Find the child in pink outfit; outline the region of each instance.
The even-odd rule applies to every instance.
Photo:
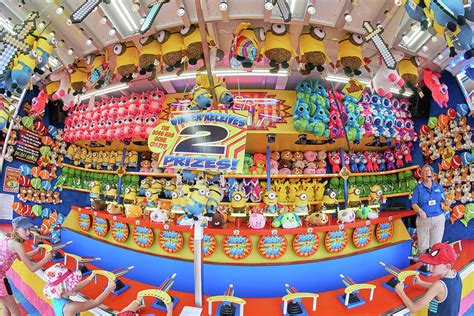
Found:
[[[13,294],[7,279],[6,274],[15,260],[18,258],[33,272],[37,271],[51,259],[51,254],[47,253],[42,260],[36,263],[30,260],[31,257],[38,253],[39,248],[26,254],[22,244],[29,239],[30,233],[30,228],[33,226],[28,217],[17,217],[12,222],[13,230],[11,234],[7,236],[0,236],[0,302],[2,302],[4,314],[15,316],[20,315],[18,306],[12,295]]]

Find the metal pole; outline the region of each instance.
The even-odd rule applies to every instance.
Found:
[[[203,228],[201,225],[201,221],[202,215],[199,215],[197,221],[195,221],[194,230],[194,281],[195,303],[196,307],[202,308],[202,250]]]
[[[118,185],[117,190],[117,202],[118,202],[121,196],[121,192],[122,182],[123,175],[119,177]],[[124,166],[125,157],[127,152],[125,146],[122,153],[122,158],[121,165]]]
[[[14,123],[14,121],[17,116],[22,103],[27,90],[28,89],[23,89],[22,93],[16,107],[14,114],[11,119],[11,120],[6,136],[4,144],[2,150],[2,154],[0,158],[0,173],[3,170],[4,158],[5,157],[8,145],[8,141],[12,131]]]
[[[348,198],[348,186],[347,179],[343,179],[344,187],[344,208],[347,208]],[[345,161],[344,156],[345,154],[342,148],[341,146],[340,151],[342,167],[344,168],[345,166]]]
[[[270,168],[270,155],[271,157],[270,151],[270,147],[271,146],[267,145],[266,153],[267,163],[267,191],[270,191],[271,189],[271,179]]]

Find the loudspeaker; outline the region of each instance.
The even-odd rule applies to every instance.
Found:
[[[415,98],[412,109],[412,115],[415,116],[425,118],[429,118],[430,108],[431,104],[432,96],[431,90],[426,87],[422,87],[422,92],[424,96],[421,98],[416,94],[415,93]]]
[[[51,124],[56,126],[60,124],[63,124],[65,119],[67,115],[66,111],[62,110],[63,104],[62,100],[53,101],[49,100],[47,104],[49,115],[50,122]]]

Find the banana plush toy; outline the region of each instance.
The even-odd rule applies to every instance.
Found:
[[[326,62],[330,64],[334,69],[334,66],[326,52],[323,40],[327,34],[320,28],[315,27],[311,26],[309,33],[304,33],[300,35],[299,42],[299,49],[300,55],[298,59],[300,73],[307,76],[310,72],[316,68],[319,72],[323,72],[325,67],[323,67]]]
[[[188,26],[183,25],[180,30],[180,33],[183,37],[183,42],[185,47],[186,53],[187,58],[190,65],[196,65],[198,61],[204,58],[204,55],[202,47],[202,40],[200,32],[200,28],[194,25]],[[217,47],[214,41],[209,35],[206,30],[206,40],[209,47]],[[217,61],[218,61],[222,58],[224,54],[222,50],[218,50]],[[202,67],[205,68],[205,66]]]
[[[144,75],[149,72],[153,74],[147,79],[150,81],[156,79],[156,67],[159,66],[162,56],[162,50],[161,45],[158,41],[154,36],[146,36],[139,39],[142,48],[140,51],[139,61],[140,73],[142,75]]]
[[[158,32],[157,37],[158,42],[162,44],[162,62],[167,66],[166,69],[167,72],[171,72],[175,69],[179,69],[177,75],[181,74],[185,68],[185,60],[186,52],[183,37],[179,32],[171,33],[165,30],[161,30],[163,31]]]
[[[270,62],[270,72],[275,73],[279,72],[280,66],[285,69],[289,68],[291,59],[296,56],[296,52],[291,45],[290,35],[285,24],[272,24],[271,30],[267,31],[265,35],[265,41],[263,46],[259,54],[259,58],[260,60],[263,54]]]
[[[233,32],[233,38],[230,50],[230,66],[234,69],[250,69],[253,67],[256,60],[259,49],[259,42],[264,40],[265,36],[263,28],[252,29],[250,23],[246,22],[242,22]]]
[[[132,41],[126,41],[128,42],[115,44],[113,48],[113,51],[116,56],[116,66],[114,72],[115,74],[119,74],[121,77],[121,82],[129,82],[138,75],[139,54],[138,50]]]
[[[338,52],[336,68],[340,67],[342,64],[344,72],[347,76],[351,77],[355,75],[358,76],[362,73],[360,70],[361,66],[364,66],[367,71],[370,72],[369,68],[366,64],[362,55],[362,47],[364,40],[362,36],[358,34],[353,34],[351,33],[343,39],[339,41],[339,45]]]

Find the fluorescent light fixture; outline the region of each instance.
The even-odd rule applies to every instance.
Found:
[[[126,89],[129,87],[127,83],[122,83],[111,86],[109,86],[103,89],[91,91],[92,92],[87,93],[80,97],[80,100],[83,101],[88,99],[92,97],[92,96],[96,96]]]
[[[7,31],[11,34],[15,34],[13,30],[13,25],[10,23],[11,22],[3,17],[0,17],[0,28],[2,28]]]
[[[215,75],[224,77],[237,76],[263,76],[278,77],[289,76],[289,72],[285,70],[281,70],[277,73],[270,73],[270,71],[266,69],[255,69],[251,72],[241,71],[230,69],[219,69],[214,71]],[[187,72],[178,76],[175,74],[158,76],[157,80],[161,82],[175,81],[180,80],[194,79],[196,75],[196,72]]]
[[[290,5],[290,11],[292,14],[293,16],[295,8],[296,4],[296,0],[288,0],[291,2]]]
[[[138,28],[138,27],[132,17],[123,3],[123,0],[116,0],[115,3],[117,3],[118,7],[115,11],[116,11],[130,32],[135,32]]]
[[[48,62],[51,67],[53,70],[57,68],[58,66],[59,68],[59,63],[58,59],[54,58],[56,57],[50,56],[49,57]]]
[[[333,75],[329,75],[325,77],[325,80],[335,82],[343,83],[347,83],[349,80],[349,78],[344,76]],[[365,78],[352,78],[362,83],[368,85],[370,85],[370,81],[372,80]]]
[[[412,96],[413,94],[412,92],[406,91],[402,94],[401,94],[399,90],[395,88],[390,88],[390,92],[408,97]]]

